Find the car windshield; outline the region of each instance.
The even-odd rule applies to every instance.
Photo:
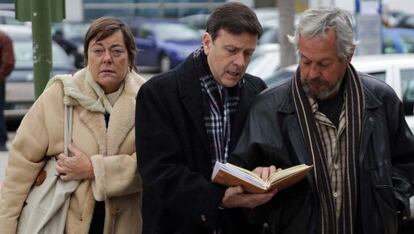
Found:
[[[200,35],[197,31],[190,28],[184,25],[178,24],[164,23],[166,24],[155,24],[152,26],[155,33],[161,40],[176,40],[180,41],[189,40],[200,40]]]
[[[14,41],[13,44],[16,62],[16,67],[32,67],[33,65],[33,55],[32,42],[30,41]],[[65,67],[70,65],[71,63],[70,59],[63,50],[63,49],[58,46],[57,44],[53,43],[52,44],[52,45],[53,66],[60,66]]]

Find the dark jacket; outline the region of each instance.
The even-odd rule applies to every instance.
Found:
[[[414,171],[414,138],[406,123],[401,102],[391,88],[384,83],[366,75],[359,74],[362,80],[365,99],[365,107],[358,164],[358,182],[359,186],[356,216],[356,233],[373,234],[393,234],[397,232],[401,216],[409,212],[409,197],[413,195]],[[302,163],[313,164],[311,157],[306,149],[294,104],[292,93],[291,80],[288,81],[261,94],[253,104],[244,129],[234,153],[228,160],[234,163],[252,169],[258,166],[267,166],[272,164],[282,168]],[[293,234],[316,233],[320,215],[314,172],[307,174],[307,179],[293,186],[278,193],[271,202],[257,209],[256,218],[259,222],[267,221],[270,226],[270,233],[285,234]]]
[[[137,96],[136,119],[136,145],[139,171],[143,178],[144,183],[143,206],[143,233],[187,233],[196,234],[209,233],[220,225],[226,233],[249,233],[242,220],[240,209],[218,209],[226,188],[210,182],[213,167],[211,155],[209,151],[207,134],[205,129],[200,81],[194,68],[192,55],[185,62],[175,69],[167,73],[152,78],[142,86]],[[231,129],[231,139],[229,150],[233,149],[242,129],[252,98],[266,87],[264,82],[258,78],[246,74],[240,100]]]

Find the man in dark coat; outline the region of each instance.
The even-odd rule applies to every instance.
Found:
[[[212,183],[210,178],[215,161],[226,162],[228,154],[232,151],[239,136],[247,114],[252,98],[266,87],[263,81],[258,78],[244,73],[250,61],[262,29],[253,11],[240,3],[228,3],[220,6],[213,11],[207,22],[207,29],[202,39],[202,47],[191,54],[182,64],[172,71],[152,78],[142,86],[137,96],[136,117],[136,145],[139,171],[143,178],[143,233],[186,233],[190,234],[217,233],[256,233],[256,229],[245,221],[241,207],[251,208],[269,201],[276,191],[272,191],[262,194],[246,194],[240,186],[228,188]]]
[[[245,127],[236,148],[228,161],[250,169],[260,166],[265,179],[272,165],[283,168],[303,163],[313,165],[313,169],[303,181],[278,193],[270,202],[257,209],[253,215],[258,222],[267,222],[272,234],[311,234],[328,233],[393,234],[397,233],[401,222],[409,216],[409,197],[414,194],[414,138],[405,120],[402,104],[393,90],[386,84],[367,75],[356,72],[350,62],[355,48],[351,15],[346,11],[336,8],[330,9],[304,11],[294,35],[291,39],[299,50],[300,62],[296,74],[289,80],[260,94],[252,105]]]

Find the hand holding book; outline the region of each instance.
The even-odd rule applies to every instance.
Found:
[[[227,186],[243,186],[244,191],[252,193],[263,193],[271,189],[278,188],[279,191],[296,183],[303,179],[307,173],[312,167],[304,164],[299,165],[291,167],[271,173],[269,177],[265,180],[264,180],[254,173],[250,171],[240,167],[234,165],[229,163],[224,164],[217,161],[213,170],[212,179],[213,182]]]

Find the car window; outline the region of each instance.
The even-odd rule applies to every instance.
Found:
[[[414,69],[402,69],[400,73],[401,77],[401,87],[403,98],[403,102],[404,110],[406,115],[413,115],[414,105]]]

